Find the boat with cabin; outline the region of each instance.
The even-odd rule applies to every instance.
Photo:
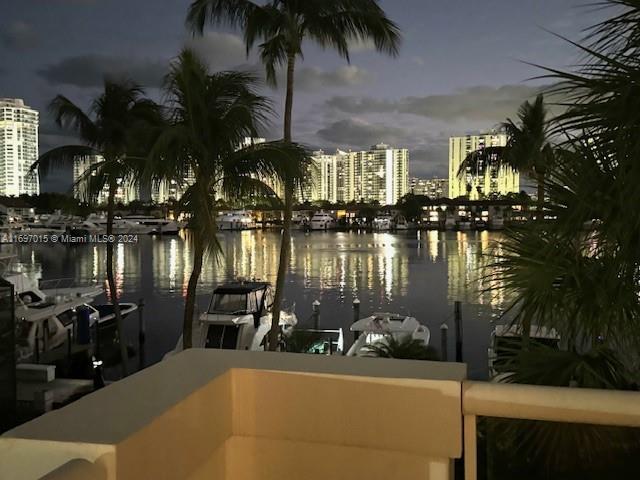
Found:
[[[122,218],[125,220],[146,227],[150,227],[149,234],[156,235],[177,235],[180,230],[180,226],[177,221],[151,216],[133,215],[129,215]]]
[[[314,214],[311,218],[309,222],[309,226],[310,230],[318,231],[336,229],[336,221],[334,216],[329,213],[323,211],[319,211]]]
[[[430,330],[425,326],[421,324],[413,317],[387,312],[379,312],[353,323],[350,328],[351,331],[358,334],[358,338],[349,349],[346,354],[348,356],[360,356],[362,347],[379,341],[384,342],[386,337],[391,335],[397,338],[408,335],[415,339],[421,340],[427,346],[430,340]]]
[[[273,290],[270,283],[258,281],[244,281],[240,280],[218,286],[213,293],[207,311],[194,320],[192,334],[192,347],[199,348],[231,349],[240,350],[261,351],[265,349],[265,339],[271,327],[272,318]],[[282,330],[286,331],[297,324],[297,318],[294,312],[287,312],[283,310],[280,314],[279,324]],[[183,351],[183,339],[181,335],[175,349],[167,355]]]
[[[256,229],[256,222],[252,215],[246,211],[243,210],[239,211],[221,212],[218,216],[216,221],[219,230],[225,230],[236,231],[252,229]]]

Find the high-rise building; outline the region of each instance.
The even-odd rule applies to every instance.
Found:
[[[86,201],[90,198],[86,189],[87,184],[84,180],[80,182],[81,177],[85,176],[90,169],[97,164],[103,161],[103,157],[99,155],[89,155],[85,156],[79,156],[74,159],[73,171],[74,193],[75,198]],[[138,187],[131,182],[125,179],[117,179],[117,187],[115,197],[115,202],[126,204],[134,200],[140,200],[140,192]],[[105,204],[108,200],[108,186],[104,186],[95,199],[98,204]],[[95,176],[95,172],[90,174]]]
[[[23,194],[39,194],[39,179],[37,171],[30,171],[31,166],[38,158],[38,129],[39,115],[37,111],[25,105],[23,99],[0,98],[0,195],[11,196],[17,196]]]
[[[501,147],[507,144],[507,135],[503,133],[493,132],[485,134],[451,137],[449,141],[449,198],[455,198],[468,195],[473,200],[496,194],[502,195],[519,192],[520,188],[519,181],[519,173],[509,167],[503,165],[495,158],[489,159],[486,165],[477,165],[475,169],[469,168],[459,176],[460,166],[469,153],[488,147]]]
[[[434,199],[447,197],[449,193],[448,186],[449,182],[448,179],[438,178],[432,178],[428,179],[412,177],[410,183],[410,191],[415,195],[422,195]]]
[[[392,205],[409,192],[408,169],[409,154],[407,149],[395,149],[383,144],[379,144],[372,147],[369,151],[348,152],[337,150],[335,154],[327,154],[321,150],[314,153],[312,165],[309,169],[309,178],[303,190],[302,200],[317,201],[343,202],[360,201],[371,202],[376,201],[383,205]]]

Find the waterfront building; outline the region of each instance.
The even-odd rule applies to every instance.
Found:
[[[103,161],[103,157],[99,155],[89,155],[85,156],[79,156],[75,157],[73,167],[74,197],[85,202],[88,198],[87,193],[82,186],[77,183],[87,172],[97,164]],[[115,202],[126,204],[134,200],[140,200],[140,190],[133,182],[120,178],[117,181],[117,187],[115,197]],[[105,204],[108,200],[108,186],[105,186],[97,195],[95,201],[99,204]]]
[[[323,201],[348,203],[353,201],[378,202],[382,205],[394,205],[403,196],[409,192],[408,166],[409,154],[408,149],[397,149],[384,144],[376,144],[366,151],[347,151],[337,150],[335,154],[328,154],[321,150],[314,152],[313,160],[308,173],[309,177],[298,200],[305,201]]]
[[[37,111],[26,105],[22,99],[0,98],[0,195],[17,196],[24,194],[30,195],[39,194],[39,179],[38,172],[29,170],[39,156],[38,147],[38,135],[39,115]]]
[[[489,160],[488,165],[480,165],[473,171],[469,168],[462,177],[458,175],[461,164],[470,153],[488,147],[501,147],[507,145],[508,136],[504,133],[493,132],[485,134],[454,137],[449,138],[449,198],[455,198],[468,195],[473,200],[494,195],[505,195],[511,193],[516,193],[520,192],[519,173],[511,168],[500,164],[496,158]]]
[[[412,194],[426,196],[433,199],[447,197],[449,193],[449,189],[448,187],[449,183],[448,179],[440,178],[434,178],[428,179],[412,177],[410,181],[410,190]]]

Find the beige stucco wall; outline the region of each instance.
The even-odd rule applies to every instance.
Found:
[[[61,478],[86,468],[88,477],[107,480],[152,479],[266,479],[387,478],[450,478],[449,459],[461,456],[461,385],[465,366],[448,366],[438,363],[372,359],[353,359],[242,352],[189,351],[97,392],[65,408],[43,416],[0,437],[0,478],[32,480],[76,458],[89,460],[65,465],[52,478]],[[430,375],[438,380],[424,379]]]

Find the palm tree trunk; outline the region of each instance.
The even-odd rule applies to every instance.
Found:
[[[536,176],[537,184],[537,216],[539,220],[544,220],[544,198],[545,194],[544,179],[544,174],[539,172]]]
[[[183,322],[183,351],[192,347],[192,339],[193,321],[196,299],[196,288],[202,270],[204,253],[201,240],[197,237],[194,242],[194,262],[192,272],[189,279],[187,290]]]
[[[269,337],[268,347],[270,351],[276,351],[278,346],[279,324],[283,295],[291,248],[291,231],[293,200],[293,191],[294,187],[293,183],[289,181],[285,181],[284,215],[282,236],[278,270],[276,284],[275,295],[272,310],[272,322]],[[289,54],[287,68],[287,77],[286,94],[284,118],[284,142],[292,142],[292,116],[295,61],[295,54]]]
[[[121,360],[121,369],[122,377],[127,377],[127,362],[128,358],[123,323],[118,300],[114,274],[113,257],[113,249],[114,245],[111,241],[107,241],[107,266],[107,279],[110,299],[114,309],[114,313],[116,321],[117,336],[119,344]],[[109,187],[107,207],[107,237],[113,236],[113,226],[115,203],[115,195],[117,186],[115,178],[109,180]]]

